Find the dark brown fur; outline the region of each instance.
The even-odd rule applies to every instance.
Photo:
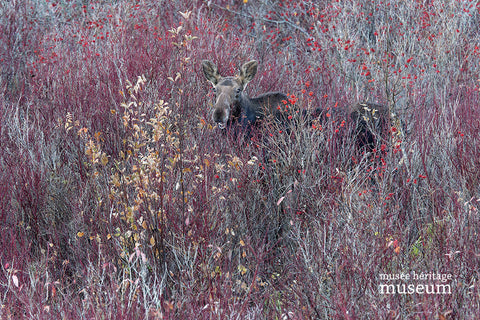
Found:
[[[206,59],[202,63],[203,72],[205,76],[212,84],[216,93],[216,98],[212,115],[212,120],[222,129],[236,122],[240,123],[244,126],[248,127],[254,124],[259,120],[271,116],[275,119],[283,122],[285,114],[279,110],[284,110],[287,104],[288,98],[285,94],[278,92],[269,92],[254,98],[250,98],[245,92],[246,85],[253,79],[257,72],[258,62],[254,60],[249,61],[241,67],[237,76],[224,77],[219,74],[216,65]],[[342,109],[354,124],[357,137],[357,144],[361,147],[367,146],[369,149],[373,148],[375,143],[379,141],[377,136],[383,132],[386,128],[387,120],[389,117],[387,108],[381,105],[369,103],[359,103],[352,106]],[[322,109],[318,108],[314,113],[318,115],[324,113]]]
[[[349,115],[350,119],[355,126],[355,131],[357,144],[360,148],[365,147],[370,150],[374,148],[376,143],[382,142],[382,137],[384,137],[388,128],[388,119],[390,118],[387,106],[370,103],[359,103],[352,106],[349,111]]]

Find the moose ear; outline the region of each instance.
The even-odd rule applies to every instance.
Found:
[[[240,76],[239,74],[240,79],[244,85],[251,81],[256,74],[257,72],[258,62],[255,60],[251,60],[243,65],[240,69]]]
[[[207,80],[211,82],[214,85],[216,85],[221,77],[215,64],[214,65],[211,61],[205,60],[202,63],[203,72]]]

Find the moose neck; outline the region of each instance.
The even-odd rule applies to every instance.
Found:
[[[242,92],[239,97],[234,103],[232,109],[232,115],[234,119],[239,119],[243,116],[241,111],[245,112],[249,105],[251,100],[245,92]]]

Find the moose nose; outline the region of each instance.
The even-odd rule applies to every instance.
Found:
[[[217,124],[220,129],[224,129],[228,120],[229,115],[228,110],[226,110],[222,108],[218,108],[214,111],[213,116],[213,121]]]
[[[219,122],[223,122],[224,113],[223,110],[219,109],[216,109],[213,114],[213,118],[214,122],[218,123]]]

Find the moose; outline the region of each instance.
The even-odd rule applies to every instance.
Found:
[[[238,122],[244,127],[249,128],[266,117],[273,116],[274,119],[281,122],[285,122],[288,117],[285,112],[281,111],[288,108],[288,96],[280,92],[270,92],[262,94],[254,98],[250,98],[245,91],[247,84],[253,79],[257,72],[258,64],[257,60],[252,60],[242,65],[238,75],[224,77],[219,74],[217,66],[210,61],[204,60],[202,63],[203,72],[207,80],[213,85],[216,97],[212,115],[212,120],[220,129],[224,129]],[[386,128],[386,122],[388,118],[387,108],[381,105],[370,103],[359,103],[343,109],[343,111],[353,122],[355,126],[355,132],[357,136],[357,144],[372,148],[376,140],[377,133]],[[316,116],[325,114],[324,110],[318,108],[312,113]]]
[[[271,114],[276,115],[279,119],[281,115],[276,108],[289,98],[284,94],[279,92],[269,92],[261,95],[255,98],[251,98],[245,93],[245,89],[248,83],[253,79],[257,72],[258,62],[254,60],[245,63],[240,69],[240,73],[236,76],[222,77],[218,72],[217,66],[210,61],[206,60],[202,62],[203,71],[206,78],[213,84],[216,95],[216,100],[213,113],[213,120],[220,129],[224,129],[230,124],[239,121],[243,124],[253,125],[259,120],[263,119],[266,115]]]

